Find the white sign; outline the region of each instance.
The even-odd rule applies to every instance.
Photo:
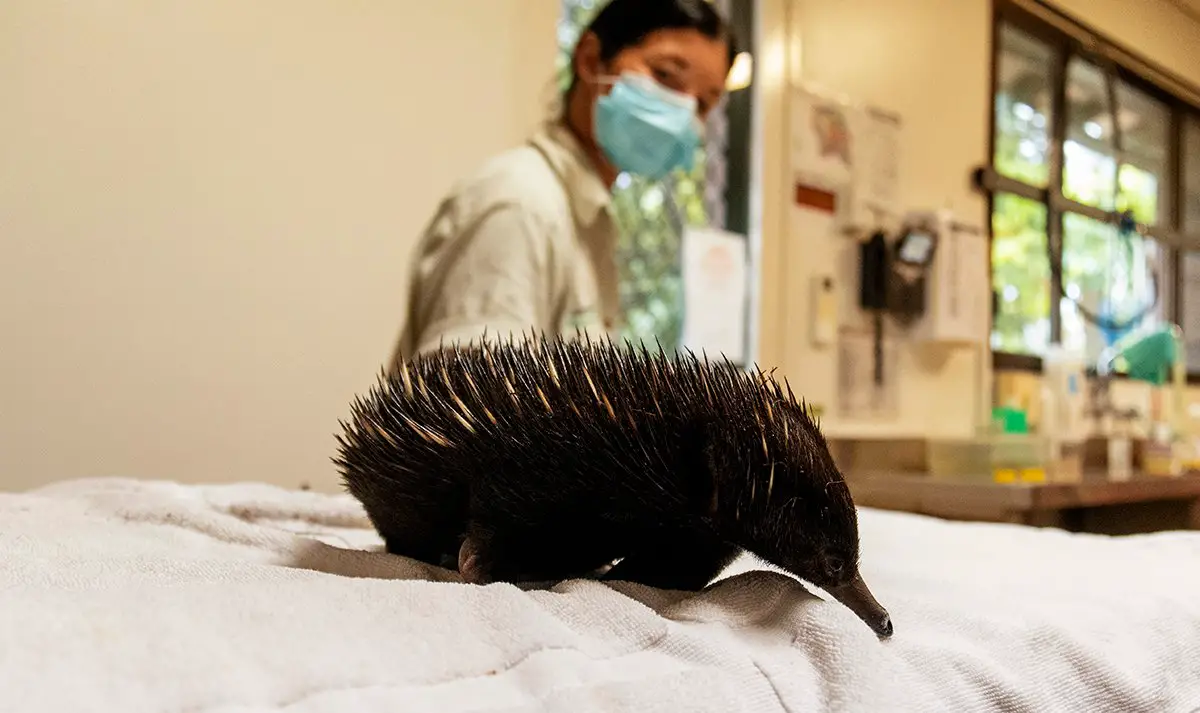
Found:
[[[792,96],[791,129],[790,133],[793,179],[827,190],[840,191],[849,188],[854,176],[854,111],[844,103],[800,88]]]
[[[743,364],[746,358],[747,280],[747,239],[743,236],[714,228],[689,228],[684,231],[682,244],[685,311],[683,330],[683,345],[699,355],[703,352],[712,360],[724,357],[737,364]]]
[[[899,171],[900,123],[899,119],[873,107],[868,107],[855,114],[857,118],[853,193],[856,206],[857,220],[878,222],[877,215],[896,215],[899,211]]]

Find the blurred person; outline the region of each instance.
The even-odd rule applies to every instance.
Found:
[[[583,31],[572,53],[572,81],[562,97],[562,111],[541,126],[524,144],[491,158],[473,175],[458,183],[438,206],[414,253],[405,323],[393,355],[393,361],[456,342],[468,342],[484,335],[561,334],[613,332],[620,324],[616,248],[619,231],[611,207],[611,190],[620,172],[660,180],[677,168],[689,169],[702,140],[705,118],[721,99],[736,52],[735,42],[727,23],[706,0],[611,0]]]

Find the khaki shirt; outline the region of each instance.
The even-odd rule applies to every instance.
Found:
[[[577,328],[589,333],[612,331],[619,324],[620,310],[615,257],[617,230],[611,207],[611,194],[572,134],[560,123],[548,123],[525,144],[492,158],[473,176],[458,184],[442,201],[425,230],[414,255],[405,324],[393,354],[394,361],[459,341],[477,340],[484,335],[517,338],[533,332],[574,335]]]

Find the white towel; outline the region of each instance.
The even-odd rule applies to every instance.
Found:
[[[861,512],[864,575],[896,623],[895,637],[881,642],[844,607],[808,592],[802,584],[744,558],[719,582],[698,596],[628,585],[572,580],[548,590],[462,586],[451,573],[384,554],[354,500],[258,485],[199,486],[121,480],[64,482],[33,493],[0,496],[0,710],[27,713],[50,711],[324,712],[593,711],[656,713],[755,711],[1193,711],[1200,701],[1200,533],[1174,533],[1118,540],[998,525],[963,524],[868,510]]]

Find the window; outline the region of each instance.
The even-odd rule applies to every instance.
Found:
[[[1005,0],[997,0],[991,171],[987,172],[992,211],[992,280],[996,298],[991,341],[999,368],[1017,363],[1013,356],[1038,357],[1053,343],[1081,350],[1093,361],[1107,345],[1129,332],[1169,320],[1183,325],[1196,366],[1200,366],[1200,112],[1196,96],[1179,96],[1173,84],[1168,90],[1149,77],[1164,76],[1126,59],[1124,53],[1080,27],[1070,32],[1059,17],[1054,25]]]
[[[1200,364],[1200,249],[1182,250],[1179,269],[1180,323],[1186,340],[1189,367],[1193,370]],[[1188,116],[1183,119],[1181,191],[1183,229],[1188,232],[1200,232],[1200,117]]]
[[[746,149],[749,140],[747,99],[744,93],[737,101],[729,100],[711,111],[705,144],[698,149],[692,172],[679,171],[658,184],[624,174],[618,177],[613,196],[614,212],[621,232],[617,257],[622,305],[625,321],[623,338],[651,343],[658,341],[668,353],[678,348],[681,342],[684,314],[681,253],[681,237],[685,227],[716,224],[736,231],[749,220],[748,207],[742,210],[749,181],[748,162],[726,154]],[[562,13],[558,31],[557,77],[560,92],[568,87],[571,75],[570,60],[578,35],[608,0],[562,0]],[[753,0],[712,0],[737,30],[740,18],[747,26],[753,10]],[[749,43],[748,32],[739,32],[739,42],[744,46]],[[746,165],[745,171],[727,170],[731,164]]]
[[[1047,187],[1049,180],[1050,125],[1052,117],[1052,67],[1054,54],[1051,48],[1008,24],[1000,27],[1000,47],[997,68],[1000,90],[996,95],[994,105],[995,140],[994,165],[1005,176],[1039,187]]]

